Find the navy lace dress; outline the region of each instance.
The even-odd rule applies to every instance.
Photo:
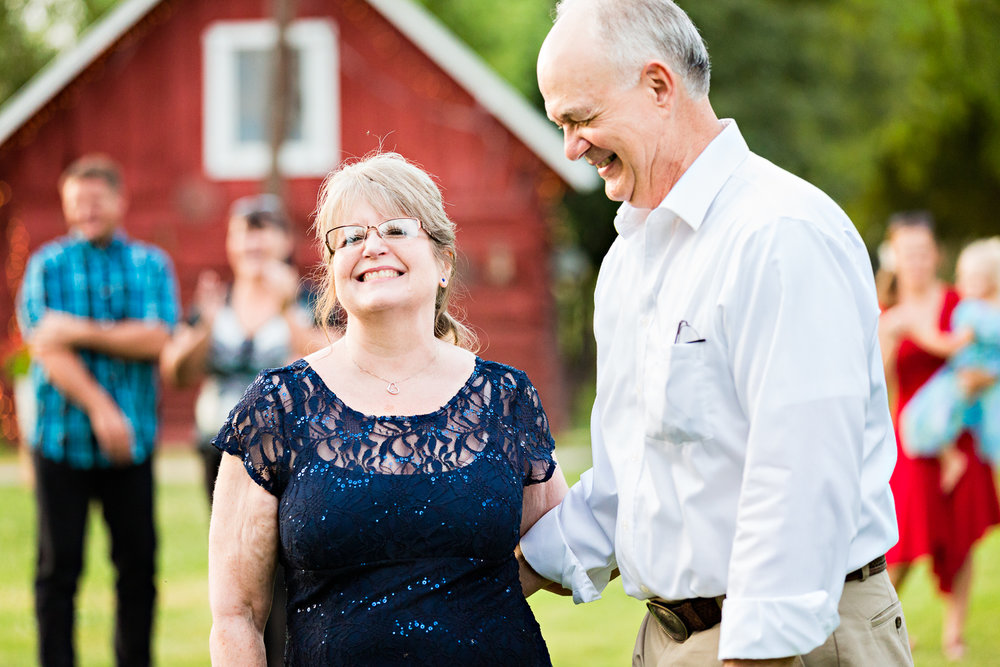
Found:
[[[286,665],[549,665],[550,660],[538,626],[522,594],[513,550],[519,539],[523,486],[548,480],[555,468],[548,423],[534,387],[522,371],[477,358],[470,379],[444,407],[428,415],[377,417],[362,415],[341,402],[304,360],[262,372],[233,411],[214,443],[219,449],[240,457],[253,480],[279,499],[280,562],[285,566],[288,590]]]

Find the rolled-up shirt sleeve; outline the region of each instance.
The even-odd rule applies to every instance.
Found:
[[[617,500],[601,430],[598,411],[595,406],[591,421],[591,432],[594,467],[583,473],[558,506],[546,513],[521,539],[520,546],[526,560],[539,574],[573,591],[574,602],[581,603],[597,600],[609,581],[616,564],[614,553],[614,540],[617,511]]]
[[[877,317],[868,298],[860,241],[846,233],[842,236],[806,221],[782,219],[755,232],[748,240],[722,308],[736,394],[750,423],[722,621],[719,658],[763,659],[803,654],[822,644],[839,624],[838,608],[852,540],[857,533],[861,508],[860,481],[868,400],[870,389],[868,355]]]
[[[17,320],[23,337],[30,338],[45,312],[47,307],[46,293],[52,293],[51,289],[47,290],[47,282],[51,282],[48,276],[44,260],[36,254],[31,257],[28,261],[16,303]]]
[[[157,250],[150,253],[150,266],[147,278],[150,298],[146,299],[144,303],[144,320],[149,323],[164,324],[171,330],[176,326],[180,313],[177,282],[172,261],[164,252]]]

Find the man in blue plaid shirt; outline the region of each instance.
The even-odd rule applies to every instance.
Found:
[[[127,205],[118,166],[105,156],[92,155],[78,159],[61,176],[59,187],[69,234],[42,246],[29,260],[17,304],[20,325],[31,351],[37,406],[36,428],[30,439],[34,454],[38,511],[38,554],[35,586],[41,665],[75,665],[73,642],[74,600],[81,568],[84,537],[89,500],[100,501],[111,539],[111,556],[117,572],[116,660],[119,665],[148,665],[155,594],[155,534],[153,520],[153,484],[151,458],[157,428],[157,359],[178,317],[176,281],[170,261],[161,249],[128,238],[120,228]]]

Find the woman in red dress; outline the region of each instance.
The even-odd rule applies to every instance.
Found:
[[[1000,523],[1000,511],[992,469],[977,456],[971,435],[964,433],[957,444],[969,462],[958,482],[942,484],[941,470],[938,458],[909,458],[899,444],[898,417],[900,410],[945,360],[924,350],[907,334],[911,331],[932,327],[949,331],[951,313],[959,300],[958,294],[937,279],[938,251],[929,214],[909,213],[895,215],[890,222],[888,240],[894,264],[893,286],[882,295],[884,311],[880,323],[880,338],[890,390],[896,394],[892,412],[897,426],[898,461],[891,480],[901,539],[887,555],[892,582],[899,589],[915,560],[929,554],[945,606],[942,646],[947,658],[959,660],[964,652],[963,633],[971,588],[973,547],[990,526]],[[993,378],[967,377],[971,389],[993,382]]]

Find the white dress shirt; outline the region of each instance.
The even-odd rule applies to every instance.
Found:
[[[885,553],[898,539],[889,481],[897,456],[877,335],[878,310],[870,261],[865,246],[846,214],[822,191],[750,152],[735,123],[730,120],[655,210],[641,210],[624,203],[614,223],[619,234],[602,264],[596,290],[597,392],[591,420],[593,464],[558,507],[546,514],[520,542],[526,559],[542,575],[572,589],[576,603],[597,599],[617,564],[629,596],[672,600],[725,595],[719,658],[765,658],[804,654],[823,643],[840,622],[837,610],[846,574]]]

